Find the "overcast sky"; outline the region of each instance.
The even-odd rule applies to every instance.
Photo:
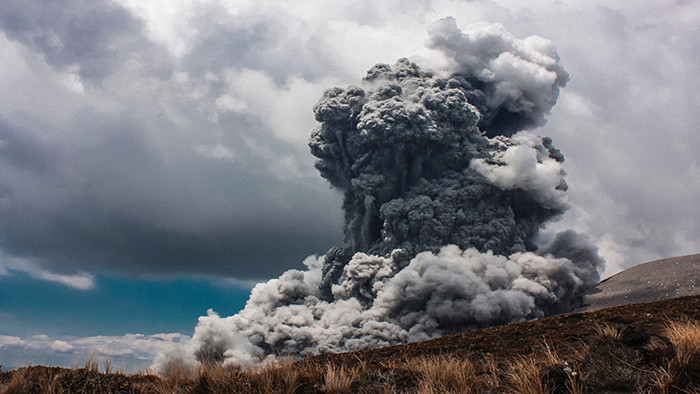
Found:
[[[477,21],[500,22],[517,37],[539,35],[552,40],[570,77],[544,128],[534,131],[550,137],[564,155],[572,209],[550,229],[573,228],[590,236],[608,262],[606,276],[641,262],[700,251],[700,81],[700,6],[694,1],[381,1],[195,1],[177,0],[63,1],[3,0],[0,9],[0,292],[0,352],[19,363],[61,363],[100,342],[105,355],[124,356],[118,349],[138,349],[128,365],[143,365],[162,343],[182,338],[158,334],[176,332],[188,335],[209,306],[226,315],[241,308],[252,283],[300,266],[305,255],[322,254],[342,239],[341,199],[316,172],[306,143],[315,125],[312,108],[326,88],[357,83],[369,67],[406,56],[425,65],[441,64],[440,54],[424,47],[429,24],[451,15],[461,27]],[[137,305],[140,315],[119,326],[131,311],[123,305]],[[21,358],[29,349],[35,349],[33,359]],[[39,307],[48,299],[56,301],[51,308]]]

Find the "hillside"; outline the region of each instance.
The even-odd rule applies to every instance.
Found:
[[[245,371],[234,367],[209,366],[191,374],[175,365],[165,378],[149,375],[100,374],[93,359],[86,368],[70,369],[36,366],[0,373],[0,393],[31,392],[193,393],[206,392],[462,392],[492,390],[496,392],[568,392],[631,392],[641,390],[686,393],[700,391],[700,294],[651,302],[626,305],[589,312],[575,313],[461,333],[422,342],[340,354],[321,355],[291,363],[274,363]]]
[[[543,344],[548,343],[561,357],[566,357],[578,348],[582,342],[587,343],[596,333],[596,327],[605,324],[622,328],[623,339],[644,344],[651,336],[659,336],[668,322],[686,318],[700,322],[700,296],[696,295],[646,303],[626,305],[589,312],[567,314],[520,323],[514,323],[450,335],[421,342],[347,353],[319,355],[309,359],[314,362],[355,363],[358,359],[371,364],[376,363],[380,364],[388,360],[414,357],[437,356],[448,354],[456,356],[491,356],[505,359],[528,355],[541,349]]]
[[[575,311],[588,311],[633,303],[653,301],[683,296],[700,294],[700,276],[700,253],[670,258],[661,259],[637,265],[603,280],[591,291],[583,297],[582,306]]]

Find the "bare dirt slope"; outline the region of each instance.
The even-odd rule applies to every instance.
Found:
[[[700,254],[689,255],[657,260],[635,266],[610,277],[602,281],[588,294],[584,296],[582,306],[575,311],[588,311],[628,304],[653,301],[683,296],[700,294]]]

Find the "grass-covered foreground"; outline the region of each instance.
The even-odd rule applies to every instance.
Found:
[[[163,377],[145,373],[130,375],[113,372],[108,362],[101,365],[92,357],[83,368],[70,369],[36,366],[0,373],[0,393],[56,393],[65,392],[88,393],[196,393],[205,392],[240,393],[279,392],[320,393],[438,393],[489,392],[530,393],[553,392],[617,392],[700,393],[700,296],[690,296],[655,302],[629,305],[592,312],[565,315],[467,332],[424,342],[342,354],[324,355],[296,361],[267,363],[253,368],[243,369],[232,366],[210,365],[191,371],[174,363]]]

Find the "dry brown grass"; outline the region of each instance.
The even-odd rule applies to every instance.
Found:
[[[478,379],[476,373],[476,367],[472,361],[454,356],[449,355],[441,357],[429,357],[412,361],[406,367],[418,376],[418,393],[430,394],[437,393],[456,393],[473,392],[469,389],[473,387]]]
[[[28,367],[0,374],[0,394],[19,393],[109,392],[118,393],[325,393],[457,393],[484,392],[537,393],[574,393],[607,391],[677,393],[700,393],[700,323],[696,320],[686,319],[672,322],[651,333],[634,326],[602,324],[589,328],[589,335],[578,339],[572,351],[571,344],[551,343],[544,341],[527,356],[497,357],[487,354],[448,353],[426,356],[407,356],[369,362],[356,355],[334,362],[329,359],[308,359],[295,362],[288,360],[270,361],[254,367],[244,368],[228,365],[210,364],[192,368],[177,360],[168,365],[160,377],[146,373],[124,376],[107,359],[100,363],[95,354],[90,355],[82,368]]]
[[[583,392],[579,379],[580,375],[578,371],[547,342],[543,342],[539,351],[527,357],[518,357],[508,364],[504,372],[502,385],[506,391],[514,393],[540,393],[561,392],[578,393]],[[580,358],[581,352],[568,356],[573,360]]]
[[[290,360],[279,359],[265,362],[262,366],[243,372],[244,378],[250,379],[251,392],[260,389],[258,392],[293,393],[300,387],[300,371]]]
[[[700,353],[700,322],[686,319],[680,321],[670,322],[664,332],[665,336],[669,339],[675,349],[676,358],[679,364],[685,366],[689,365]]]
[[[328,364],[323,369],[323,382],[322,391],[333,393],[350,393],[352,385],[357,379],[359,375],[359,371],[355,368]]]
[[[595,325],[594,330],[598,339],[602,340],[606,339],[615,340],[619,340],[621,337],[622,331],[621,327],[612,325],[607,323],[599,323]]]
[[[655,368],[647,386],[658,392],[700,393],[700,323],[696,320],[684,319],[677,321],[673,321],[668,324],[663,332],[671,345],[665,349],[668,356],[669,362]]]
[[[163,378],[174,386],[179,386],[192,379],[195,375],[196,370],[186,365],[180,358],[169,361],[164,367],[162,374]],[[148,374],[148,371],[139,371],[139,374]]]
[[[99,372],[99,360],[96,354],[96,350],[93,350],[88,356],[85,363],[84,368],[86,371],[93,372]]]
[[[516,359],[513,363],[509,365],[508,369],[504,376],[506,381],[505,387],[509,392],[516,393],[543,393],[548,392],[547,388],[546,379],[542,379],[542,371],[537,359],[531,357],[529,358],[522,358]]]

